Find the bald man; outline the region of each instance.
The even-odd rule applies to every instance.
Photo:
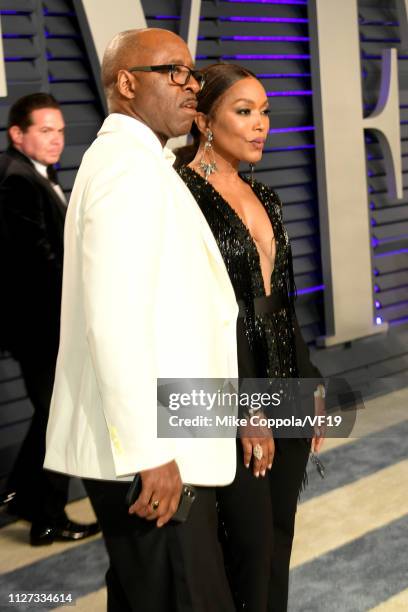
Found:
[[[47,437],[46,468],[86,478],[86,487],[102,529],[111,562],[107,575],[108,610],[226,612],[234,609],[217,538],[215,486],[229,484],[235,476],[235,441],[231,439],[166,439],[157,437],[157,378],[237,378],[235,325],[238,305],[217,245],[194,199],[173,168],[174,155],[164,146],[169,138],[189,133],[195,112],[200,81],[187,46],[180,37],[166,30],[147,29],[120,33],[109,44],[103,61],[102,76],[110,113],[83,160],[76,179],[66,221],[60,346]],[[198,494],[186,523],[170,522],[179,502],[183,482],[198,486]],[[135,472],[141,474],[142,491],[130,510],[124,505],[125,496]]]

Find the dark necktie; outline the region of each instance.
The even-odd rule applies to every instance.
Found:
[[[56,193],[57,194],[59,199],[63,202],[63,203],[66,208],[67,202],[64,193],[61,188],[58,182],[57,175],[57,173],[55,169],[52,165],[48,165],[50,166],[47,166],[47,175],[48,179],[50,182],[53,189]]]
[[[47,175],[52,184],[57,185],[58,183],[57,177],[57,173],[55,169],[52,165],[48,165],[50,166],[47,166]]]

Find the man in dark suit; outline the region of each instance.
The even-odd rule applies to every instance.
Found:
[[[98,532],[97,524],[81,525],[69,520],[64,509],[67,502],[69,477],[44,470],[45,438],[58,348],[63,252],[63,232],[66,204],[64,195],[56,180],[56,174],[53,166],[59,159],[64,146],[64,119],[58,103],[51,95],[37,92],[17,100],[10,109],[8,124],[9,148],[0,157],[0,200],[1,256],[0,261],[2,293],[0,320],[0,347],[11,352],[12,356],[19,361],[27,392],[34,409],[31,425],[9,479],[8,491],[16,493],[8,505],[8,511],[31,521],[30,541],[32,545],[50,544],[55,540],[77,540]]]

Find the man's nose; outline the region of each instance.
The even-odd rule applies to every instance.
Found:
[[[193,75],[191,75],[189,80],[185,87],[185,88],[190,90],[191,91],[195,94],[197,94],[200,90],[200,84]]]
[[[63,145],[64,143],[64,135],[60,133],[54,133],[51,139],[51,142],[54,144],[59,144]]]

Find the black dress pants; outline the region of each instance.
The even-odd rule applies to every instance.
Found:
[[[223,544],[229,578],[233,592],[237,610],[245,609],[249,612],[286,612],[288,599],[289,566],[293,540],[296,509],[310,450],[310,441],[303,439],[285,439],[275,438],[275,455],[272,469],[264,479],[254,477],[251,470],[247,470],[243,464],[241,444],[238,439],[237,476],[232,485],[217,489],[217,497],[222,527],[221,540]]]
[[[126,493],[130,483],[121,483],[86,479],[84,484],[101,527],[109,557],[110,565],[106,577],[108,596],[108,612],[234,612],[235,608],[225,571],[222,552],[217,535],[218,522],[215,489],[199,487],[197,498],[192,506],[187,522],[180,524],[171,522],[159,529],[154,523],[129,514],[125,502]]]
[[[217,498],[220,520],[220,538],[223,546],[228,575],[237,610],[245,610],[245,612],[266,612],[268,604],[269,585],[272,568],[273,539],[272,508],[268,476],[256,478],[253,474],[252,467],[245,468],[241,441],[237,439],[237,472],[233,483],[226,487],[217,487]]]
[[[46,431],[55,373],[55,357],[44,356],[40,354],[19,356],[20,364],[28,396],[32,403],[34,411],[29,430],[24,440],[15,464],[8,480],[8,489],[16,491],[16,501],[20,510],[24,511],[24,516],[34,522],[38,522],[49,525],[53,525],[64,522],[66,518],[64,509],[67,502],[68,495],[69,477],[64,475],[51,472],[43,469],[45,454],[45,445]]]
[[[310,450],[310,440],[294,438],[293,439],[275,438],[275,455],[272,469],[269,474],[270,491],[272,507],[273,547],[271,577],[270,583],[268,612],[286,612],[288,600],[289,567],[294,533],[295,517],[299,494],[301,489]]]

